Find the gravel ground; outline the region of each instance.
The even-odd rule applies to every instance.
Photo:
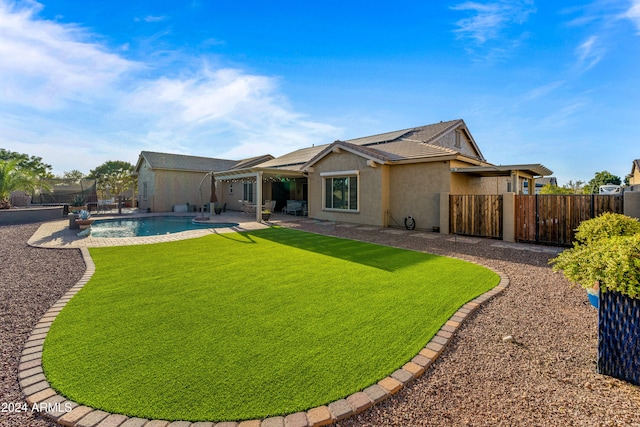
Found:
[[[424,375],[389,399],[359,415],[338,423],[339,427],[395,426],[640,426],[640,388],[596,373],[597,343],[597,311],[589,305],[584,289],[570,286],[561,273],[553,273],[548,265],[549,254],[493,247],[497,240],[483,239],[477,243],[453,242],[444,237],[433,238],[415,237],[419,232],[393,233],[345,227],[303,221],[281,224],[294,228],[462,258],[477,262],[507,274],[511,284],[503,293],[486,304],[464,323],[448,348]],[[516,343],[504,343],[501,338],[510,334],[516,339]]]
[[[17,380],[19,361],[23,346],[33,328],[43,314],[71,287],[80,279],[86,269],[79,250],[60,250],[31,248],[26,245],[27,241],[40,225],[0,226],[0,315],[2,320],[0,333],[1,351],[2,356],[0,373],[1,391],[0,403],[25,402]],[[0,413],[0,426],[30,426],[37,427],[58,425],[36,414],[29,413]]]
[[[359,415],[338,423],[340,427],[378,426],[640,426],[640,388],[596,373],[597,341],[597,312],[588,304],[584,290],[570,287],[562,275],[552,273],[547,264],[550,255],[492,246],[499,241],[484,239],[477,243],[452,242],[440,236],[433,239],[416,237],[417,231],[398,234],[388,231],[368,231],[306,221],[293,221],[282,225],[305,230],[452,256],[475,261],[508,274],[511,284],[501,295],[493,299],[466,321],[448,348],[424,375],[389,399]],[[1,402],[21,402],[22,396],[17,381],[17,365],[24,342],[42,314],[83,275],[84,265],[79,251],[29,248],[25,243],[39,225],[0,227],[1,315],[2,368],[0,375],[2,390]],[[29,413],[1,413],[0,426],[53,426],[48,420]],[[516,343],[504,343],[501,338],[512,334]]]

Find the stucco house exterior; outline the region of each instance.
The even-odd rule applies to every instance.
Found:
[[[143,151],[139,156],[134,172],[138,178],[138,206],[141,212],[171,212],[175,205],[188,205],[190,210],[194,211],[209,202],[210,192],[210,186],[203,183],[203,179],[207,173],[251,166],[273,158],[270,154],[242,160],[232,160]]]
[[[635,159],[633,162],[631,172],[628,176],[630,190],[634,191],[640,189],[640,159]]]
[[[262,204],[266,200],[276,200],[276,211],[286,207],[288,202],[295,201],[303,204],[305,209],[299,212],[312,218],[385,227],[400,226],[406,216],[411,215],[415,220],[418,228],[431,228],[440,225],[440,205],[443,194],[501,194],[507,192],[523,193],[525,180],[530,188],[535,188],[535,179],[551,175],[551,171],[539,164],[515,165],[494,165],[487,162],[463,120],[459,119],[301,149],[260,163],[236,165],[225,170],[216,169],[215,176],[218,186],[218,199],[232,209],[239,210],[244,201]],[[163,178],[163,185],[169,185],[170,174]],[[139,183],[141,203],[143,186]],[[159,197],[159,187],[155,187],[155,195]],[[140,172],[142,177],[145,169],[140,165]],[[168,200],[162,207],[172,205]],[[176,194],[172,187],[169,193]]]

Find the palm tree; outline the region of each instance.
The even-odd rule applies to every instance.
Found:
[[[30,170],[19,167],[19,160],[14,159],[12,160],[0,160],[0,208],[10,208],[10,196],[12,191],[21,190],[31,194],[35,193],[41,183],[39,178],[36,173]]]

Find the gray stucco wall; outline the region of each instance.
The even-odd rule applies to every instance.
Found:
[[[14,209],[0,210],[0,225],[11,225],[43,222],[62,219],[63,208],[61,205],[56,207],[35,207],[23,209]]]

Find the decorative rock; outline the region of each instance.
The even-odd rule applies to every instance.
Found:
[[[510,335],[505,335],[507,336],[503,336],[502,341],[506,343],[515,343],[516,341],[514,337]]]

